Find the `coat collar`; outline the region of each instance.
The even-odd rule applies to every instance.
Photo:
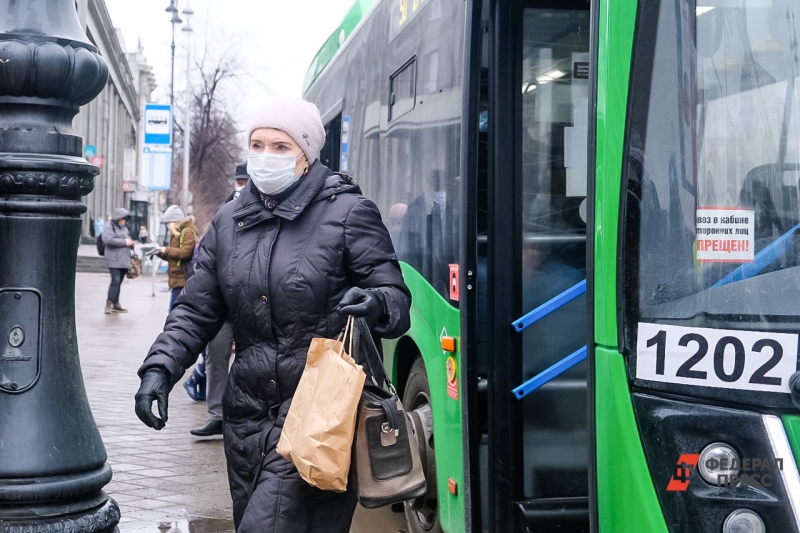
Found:
[[[318,160],[309,169],[308,174],[300,180],[298,187],[272,211],[268,210],[262,201],[260,193],[251,180],[246,187],[242,190],[233,213],[233,218],[243,223],[242,227],[253,225],[261,221],[277,217],[287,220],[293,220],[303,212],[307,206],[317,201],[346,192],[352,192],[361,193],[360,188],[352,177],[334,173]]]
[[[183,230],[188,228],[195,230],[194,226],[195,218],[193,215],[188,215],[182,220],[173,228],[170,228],[170,233],[178,238]]]

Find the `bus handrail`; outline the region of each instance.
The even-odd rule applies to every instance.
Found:
[[[753,263],[744,263],[731,272],[716,283],[710,288],[717,288],[735,282],[744,280],[757,275],[770,264],[778,258],[778,256],[785,252],[792,236],[800,227],[800,223],[755,255]]]
[[[586,359],[588,354],[588,347],[584,346],[550,367],[536,375],[512,391],[516,398],[520,400],[532,392],[536,390],[565,372],[569,369]]]
[[[588,347],[584,346],[540,373],[536,375],[512,391],[517,398],[521,400],[530,393],[551,381],[586,358],[588,353]],[[512,323],[517,332],[522,332],[524,329],[585,293],[587,289],[587,280],[582,281],[568,289],[541,305],[518,320]]]
[[[512,323],[517,332],[521,332],[526,328],[561,307],[578,297],[586,292],[586,279],[577,284],[551,299]]]

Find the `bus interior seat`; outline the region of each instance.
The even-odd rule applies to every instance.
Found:
[[[739,197],[739,207],[753,208],[755,212],[754,228],[755,252],[758,253],[780,236],[800,222],[800,211],[798,207],[798,191],[800,181],[796,187],[794,178],[788,185],[783,177],[787,173],[797,174],[800,169],[800,165],[787,163],[783,165],[771,164],[757,166],[748,172],[742,185]],[[785,259],[787,267],[800,264],[800,236],[794,235],[791,248]],[[769,272],[775,268],[769,268],[764,272]]]
[[[759,251],[759,241],[761,241],[761,248],[763,248],[765,239],[771,240],[773,233],[773,228],[777,229],[779,235],[783,233],[783,224],[776,205],[775,197],[782,197],[782,172],[775,163],[756,167],[748,172],[742,185],[739,197],[739,206],[743,208],[751,208],[755,210],[755,219],[754,223],[755,229],[756,251]]]

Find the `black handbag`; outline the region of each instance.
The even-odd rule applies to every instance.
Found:
[[[367,370],[367,377],[358,411],[350,474],[350,481],[356,489],[359,503],[366,508],[375,508],[418,498],[426,493],[427,487],[414,427],[385,371],[378,351],[365,320],[359,317],[355,322],[353,337],[353,358]]]

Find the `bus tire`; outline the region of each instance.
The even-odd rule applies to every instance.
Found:
[[[441,533],[442,529],[440,523],[438,511],[438,498],[436,480],[436,470],[434,452],[434,441],[430,389],[425,365],[422,358],[417,358],[410,371],[403,395],[403,404],[411,419],[414,424],[423,467],[427,483],[427,492],[423,497],[409,501],[404,504],[406,518],[410,533]]]

